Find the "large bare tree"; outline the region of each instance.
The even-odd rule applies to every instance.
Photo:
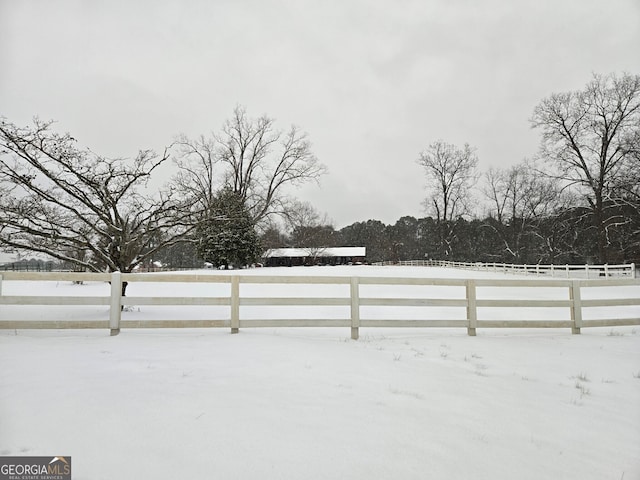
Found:
[[[640,129],[638,129],[634,137],[629,137],[629,160],[625,165],[622,173],[615,183],[614,189],[607,199],[622,215],[624,221],[620,228],[616,239],[618,248],[626,260],[640,264]]]
[[[428,195],[424,203],[428,212],[434,215],[439,229],[441,246],[444,256],[451,253],[451,242],[455,234],[454,230],[455,220],[469,213],[471,194],[472,188],[478,178],[477,169],[478,159],[474,150],[467,143],[461,148],[439,140],[429,145],[427,149],[420,154],[418,164],[424,167],[426,176]]]
[[[277,130],[274,119],[264,116],[255,119],[247,115],[245,108],[237,105],[231,118],[225,122],[220,133],[200,137],[194,140],[182,135],[176,143],[179,147],[179,167],[178,182],[204,203],[205,210],[221,189],[227,187],[239,195],[250,212],[254,223],[258,223],[270,216],[284,214],[291,209],[291,200],[285,191],[287,186],[296,186],[311,181],[317,181],[327,168],[320,163],[313,153],[307,135],[294,126],[286,131]]]
[[[539,103],[534,110],[531,121],[533,128],[538,128],[542,131],[541,156],[552,169],[551,175],[563,181],[566,186],[574,187],[583,195],[590,210],[597,243],[597,252],[601,264],[609,260],[609,236],[612,230],[626,222],[617,209],[612,207],[620,198],[617,186],[625,184],[625,177],[638,168],[637,146],[640,129],[640,76],[625,73],[618,76],[614,74],[606,75],[595,74],[583,90],[553,94]]]
[[[52,130],[52,122],[45,122],[35,119],[31,127],[19,127],[4,118],[0,119],[0,187],[3,191],[0,200],[0,247],[38,252],[72,264],[83,270],[131,272],[135,267],[150,259],[159,249],[179,242],[193,227],[190,217],[190,205],[178,199],[175,192],[169,189],[153,196],[145,195],[141,190],[154,171],[169,158],[167,152],[160,156],[149,150],[141,151],[134,160],[104,158],[78,146],[76,140],[68,134],[58,134]]]

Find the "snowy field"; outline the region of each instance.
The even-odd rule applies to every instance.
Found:
[[[108,330],[0,330],[0,455],[71,455],[74,480],[203,479],[529,479],[640,479],[640,327],[583,329],[581,335],[571,335],[570,329],[500,330],[478,329],[478,337],[468,337],[465,329],[360,329],[360,341],[349,340],[349,328],[244,329],[232,336],[227,329],[177,330],[125,329],[116,337],[108,337]],[[414,267],[352,270],[327,267],[253,271],[257,274],[363,275],[365,271],[377,275],[493,278],[496,274]],[[3,294],[109,294],[105,284],[74,285],[61,282],[3,282]],[[23,312],[28,318],[53,315],[106,317],[105,307],[60,307],[44,313],[30,307]],[[157,284],[131,284],[130,295],[143,295],[169,287]],[[124,316],[146,318],[157,307],[139,307]],[[14,307],[3,306],[0,318],[15,317]],[[200,295],[191,288],[185,295]]]

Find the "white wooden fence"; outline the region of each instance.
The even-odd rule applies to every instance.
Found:
[[[605,265],[556,265],[550,264],[546,265],[538,264],[533,265],[521,264],[469,262],[458,262],[434,260],[409,260],[411,261],[387,262],[380,262],[376,265],[422,266],[453,268],[482,271],[541,276],[573,278],[600,278],[621,277],[636,278],[636,264]]]
[[[293,276],[198,274],[141,274],[56,272],[52,273],[0,272],[0,305],[28,306],[33,305],[109,305],[109,320],[41,320],[7,319],[0,315],[0,329],[109,328],[112,335],[118,334],[121,328],[183,328],[216,327],[230,328],[234,334],[241,328],[270,327],[345,327],[351,329],[351,338],[357,339],[361,327],[465,327],[469,335],[474,336],[477,328],[570,328],[576,335],[583,328],[640,325],[640,280],[626,278],[589,280],[541,279],[455,279],[323,276]],[[64,296],[2,295],[3,281],[77,281],[110,283],[110,296]],[[129,282],[180,283],[224,283],[230,285],[229,295],[214,297],[157,296],[149,297],[120,295],[123,281]],[[173,319],[133,320],[123,318],[122,307],[133,306],[223,306],[227,313],[224,317],[201,320]],[[313,309],[328,306],[343,307],[348,314],[341,318],[295,319],[243,318],[242,307],[280,307],[293,306]],[[290,296],[291,286],[296,284],[317,285],[343,285],[348,295],[331,297]],[[395,311],[407,307],[418,307],[423,314],[409,318],[367,318],[362,311],[368,307],[392,307]],[[602,317],[586,320],[584,312],[597,307],[619,307],[632,313],[621,318]],[[240,295],[242,285],[277,285],[277,296],[256,296]],[[381,285],[391,288],[406,288],[408,293],[390,295],[386,299],[375,293],[366,293],[366,288]],[[429,318],[428,311],[441,307],[451,307],[466,313],[455,317]],[[435,288],[421,290],[419,295],[415,293],[415,287],[456,287],[460,293],[456,296],[434,296]],[[541,314],[538,318],[526,320],[519,314],[521,308],[534,309]],[[566,312],[565,319],[548,319],[547,312],[551,309]],[[599,298],[589,293],[590,289],[616,291],[618,295],[604,295]],[[556,292],[549,298],[539,298],[538,292],[542,288]],[[519,290],[522,296],[502,295],[496,298],[496,291],[508,293]],[[498,313],[510,310],[507,317]]]

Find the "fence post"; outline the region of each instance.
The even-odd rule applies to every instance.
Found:
[[[474,280],[467,280],[466,285],[467,310],[468,330],[468,336],[476,336],[477,318],[476,295],[476,286]]]
[[[120,326],[122,307],[122,275],[120,271],[111,272],[110,318],[109,322],[110,334],[112,336],[118,335],[120,331]]]
[[[359,312],[359,281],[358,277],[351,277],[350,288],[351,312],[351,340],[358,340],[359,336],[360,317]]]
[[[604,267],[605,278],[609,278],[609,275],[608,264],[605,264]]]
[[[570,299],[572,303],[571,310],[572,334],[580,334],[580,330],[582,325],[582,313],[581,300],[580,285],[579,280],[572,280],[570,288]]]
[[[231,279],[231,333],[235,334],[239,333],[239,310],[240,305],[239,296],[239,277],[235,274]]]
[[[636,270],[635,263],[631,263],[631,278],[636,278]]]
[[[2,283],[3,277],[0,273],[0,297],[2,294]]]

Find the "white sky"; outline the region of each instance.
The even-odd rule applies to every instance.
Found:
[[[283,129],[294,123],[308,133],[317,157],[330,168],[319,187],[311,184],[296,193],[334,220],[336,228],[373,218],[392,224],[403,215],[423,216],[424,177],[415,159],[432,142],[439,139],[461,145],[466,142],[477,148],[481,169],[513,164],[536,153],[539,136],[527,122],[536,104],[551,93],[582,88],[594,73],[640,72],[640,0],[484,0],[357,0],[301,1],[269,0],[115,1],[24,1],[0,0],[0,114],[17,123],[28,124],[34,115],[58,121],[58,130],[70,132],[80,143],[105,156],[134,156],[140,148],[162,151],[178,132],[193,136],[218,130],[237,104],[244,105],[252,117],[267,113]]]

